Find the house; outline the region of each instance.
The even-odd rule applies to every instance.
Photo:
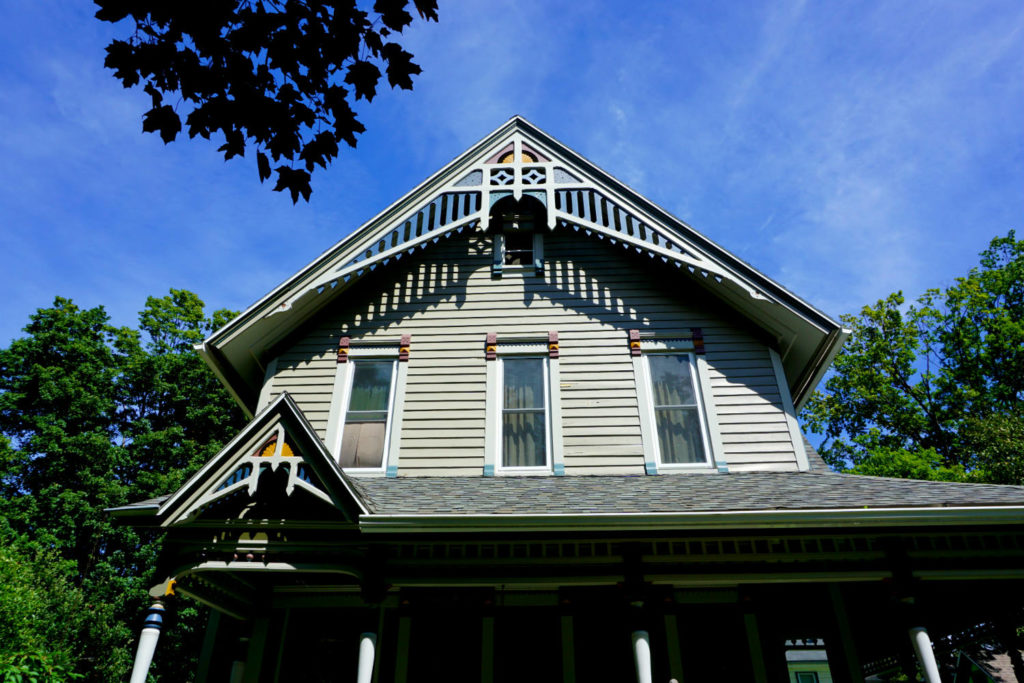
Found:
[[[801,434],[795,417],[848,335],[838,323],[521,118],[514,117],[213,334],[198,350],[253,420],[175,494],[111,511],[126,523],[161,528],[167,535],[152,607],[143,628],[133,681],[144,681],[166,607],[175,600],[194,599],[214,609],[201,659],[200,681],[609,681],[789,681],[786,641],[822,642],[832,680],[849,683],[892,666],[912,670],[918,661],[931,682],[939,680],[929,631],[947,647],[976,623],[1020,618],[1024,549],[1024,488],[879,479],[830,473]]]
[[[1014,673],[1013,654],[1006,652],[995,652],[980,648],[976,648],[974,652],[970,653],[962,651],[957,654],[955,674],[952,683],[1012,683],[1019,680],[1018,676]],[[1022,658],[1019,651],[1015,654],[1019,664]]]

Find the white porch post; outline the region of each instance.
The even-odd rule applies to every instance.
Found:
[[[130,679],[130,683],[145,683],[162,627],[165,610],[165,605],[163,599],[157,599],[147,611],[146,616],[141,633]]]
[[[377,639],[377,634],[370,632],[364,632],[360,636],[357,676],[356,683],[372,683],[374,663]]]
[[[234,660],[233,659],[229,677],[229,683],[244,683],[249,640],[247,636],[239,637],[239,641],[236,647],[238,651]]]
[[[925,627],[919,626],[909,628],[909,634],[916,655],[919,663],[924,673],[924,677],[925,683],[941,683],[937,664],[931,642],[929,636]]]
[[[644,630],[635,630],[632,634],[633,649],[638,683],[653,683],[653,678],[651,662],[651,655],[649,637],[649,633]]]

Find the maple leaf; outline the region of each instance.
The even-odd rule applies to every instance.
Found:
[[[345,82],[354,86],[357,100],[362,97],[371,102],[376,94],[376,86],[381,76],[381,73],[378,67],[372,63],[367,61],[357,60],[350,65],[345,77]]]
[[[376,0],[372,12],[357,8],[355,0],[290,0],[286,2],[214,0],[203,3],[161,3],[150,0],[96,0],[98,19],[128,26],[128,39],[113,39],[107,47],[104,64],[126,88],[142,84],[152,103],[143,116],[143,131],[159,133],[164,142],[175,140],[183,125],[175,109],[182,109],[189,136],[210,139],[215,131],[224,134],[224,142],[218,149],[227,158],[244,157],[247,145],[256,148],[256,166],[261,183],[272,175],[271,160],[285,164],[277,167],[277,191],[288,190],[294,200],[310,197],[310,172],[336,159],[341,139],[354,148],[364,128],[351,107],[360,99],[374,100],[384,71],[392,88],[409,89],[420,68],[397,42],[384,43],[384,36],[394,37],[415,20],[411,7],[425,20],[437,20],[437,0]]]

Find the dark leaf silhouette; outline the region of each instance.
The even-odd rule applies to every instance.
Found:
[[[421,72],[409,53],[396,42],[386,42],[414,21],[411,6],[424,21],[437,20],[437,0],[376,0],[371,13],[358,9],[355,1],[303,0],[216,0],[206,3],[165,3],[154,0],[96,0],[98,19],[113,22],[130,21],[129,37],[110,42],[104,63],[127,88],[142,84],[153,105],[144,115],[143,131],[157,132],[166,143],[175,139],[185,123],[189,137],[224,138],[218,149],[227,159],[245,155],[246,147],[255,147],[258,176],[262,182],[271,175],[270,159],[278,162],[276,191],[288,190],[294,201],[311,195],[310,174],[316,166],[325,168],[337,157],[340,140],[355,148],[357,136],[365,130],[351,107],[359,99],[373,100],[383,72],[392,88],[412,89],[412,76]]]
[[[168,143],[174,140],[181,129],[181,121],[177,114],[170,105],[162,105],[151,109],[144,114],[143,127],[143,132],[158,132],[165,143]]]
[[[262,152],[258,152],[257,157],[258,171],[261,183],[271,176],[271,169],[269,161],[266,155]]]
[[[293,169],[286,166],[279,166],[276,170],[278,179],[273,191],[281,191],[288,190],[291,196],[293,203],[297,203],[298,197],[301,195],[307,202],[311,193],[310,178],[310,173],[300,169]]]
[[[381,75],[379,68],[371,62],[359,60],[350,65],[344,81],[354,86],[357,100],[361,97],[371,101],[376,94],[376,87]]]

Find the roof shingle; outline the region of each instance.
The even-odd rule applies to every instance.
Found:
[[[1024,505],[1024,487],[892,479],[814,471],[782,473],[691,474],[652,476],[481,477],[351,478],[353,485],[372,513],[399,515],[474,515],[615,514],[779,510],[1001,506]]]

